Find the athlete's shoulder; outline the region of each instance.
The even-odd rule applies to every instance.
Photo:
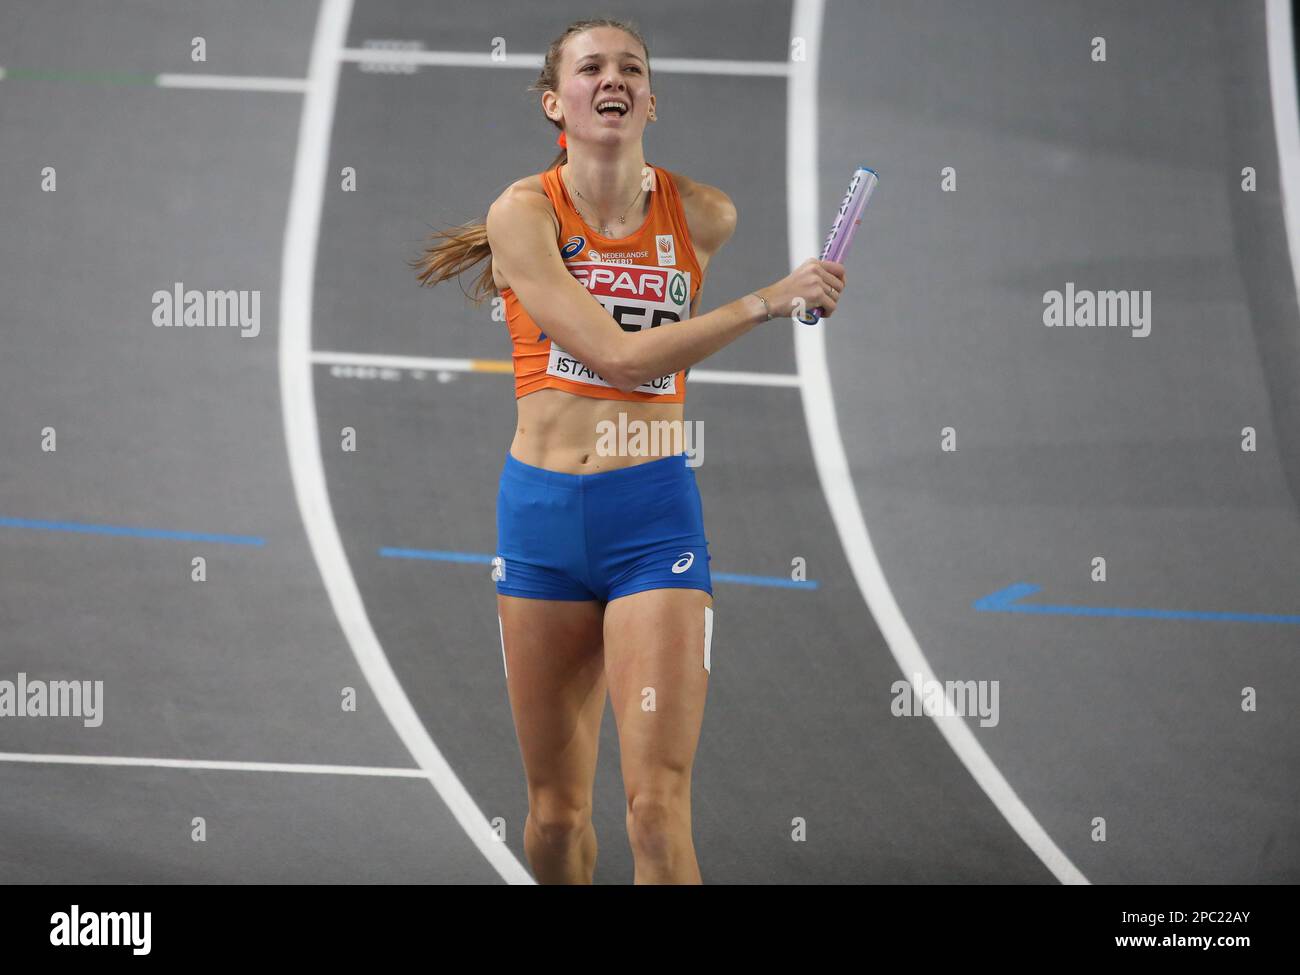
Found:
[[[737,221],[737,210],[730,197],[720,188],[701,182],[693,180],[681,173],[669,172],[677,189],[687,220],[692,239],[697,251],[703,250],[709,254],[716,253],[733,235]]]
[[[509,194],[533,194],[545,197],[546,195],[541,172],[517,179],[503,190],[501,196],[505,196]]]
[[[512,210],[519,206],[548,214],[555,226],[557,235],[559,234],[560,222],[544,186],[541,173],[524,177],[515,181],[505,188],[491,206],[499,212],[508,205],[508,209]]]

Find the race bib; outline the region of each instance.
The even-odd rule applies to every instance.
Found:
[[[655,268],[636,265],[614,265],[591,262],[576,262],[567,265],[571,273],[586,288],[625,331],[633,332],[689,319],[690,273],[669,267]],[[610,383],[564,350],[552,338],[547,373],[568,380],[609,387]],[[647,381],[636,388],[636,392],[663,395],[676,393],[676,373]]]

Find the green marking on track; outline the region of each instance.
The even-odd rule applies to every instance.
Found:
[[[116,85],[137,85],[156,86],[156,75],[139,75],[110,72],[74,72],[16,68],[4,68],[0,76],[6,79],[61,81]]]

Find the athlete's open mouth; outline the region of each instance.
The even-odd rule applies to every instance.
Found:
[[[598,103],[596,107],[597,113],[603,116],[616,116],[621,117],[627,114],[631,107],[625,102],[615,99],[606,99]]]

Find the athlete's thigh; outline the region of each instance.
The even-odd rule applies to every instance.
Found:
[[[605,667],[611,701],[618,729],[625,788],[631,795],[655,774],[688,772],[692,765],[702,721],[709,674],[705,667],[706,607],[712,608],[712,595],[700,589],[667,588],[644,591],[612,600],[605,610]]]
[[[569,601],[534,599],[497,595],[509,695],[530,794],[539,789],[556,790],[572,802],[590,796],[606,692],[602,650],[602,604],[597,601]]]

